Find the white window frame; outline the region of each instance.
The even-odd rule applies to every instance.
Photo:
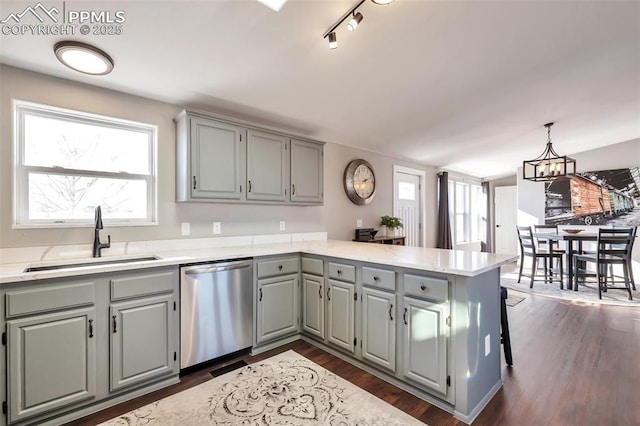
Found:
[[[464,245],[472,243],[478,243],[483,241],[483,234],[482,229],[478,229],[479,239],[472,239],[472,227],[480,225],[481,221],[475,224],[472,222],[479,216],[473,213],[477,207],[472,204],[474,187],[479,187],[480,191],[482,190],[481,181],[453,176],[449,174],[448,184],[453,183],[449,187],[449,212],[451,229],[453,246]],[[468,192],[465,202],[468,208],[462,213],[457,213],[457,196],[456,189],[459,184],[463,184],[467,186]],[[464,239],[458,242],[457,235],[457,223],[456,218],[457,214],[463,214],[464,222]],[[486,204],[483,204],[479,207],[483,213],[480,216],[486,216]]]
[[[48,174],[58,174],[136,180],[145,180],[147,187],[147,214],[145,218],[133,219],[115,219],[103,218],[103,222],[109,226],[139,226],[158,225],[157,218],[157,126],[105,116],[29,102],[13,100],[14,126],[13,203],[13,229],[28,228],[51,228],[90,227],[94,226],[93,219],[72,219],[68,220],[44,219],[29,219],[29,193],[28,176],[30,172],[42,172]],[[25,165],[25,143],[24,118],[26,114],[68,121],[147,133],[149,137],[149,174],[138,174],[122,172],[110,172],[54,167],[46,167]]]

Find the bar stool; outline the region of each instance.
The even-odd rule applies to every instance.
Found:
[[[507,289],[501,286],[500,288],[501,292],[501,300],[500,304],[501,314],[501,343],[503,344],[503,348],[506,362],[509,367],[513,366],[513,361],[512,354],[510,337],[508,319],[507,315],[506,300],[508,296]]]

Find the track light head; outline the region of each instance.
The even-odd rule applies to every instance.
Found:
[[[329,44],[329,48],[332,49],[332,50],[337,48],[338,46],[337,41],[337,37],[335,32],[332,32],[328,34]]]
[[[350,21],[349,21],[347,26],[349,31],[354,31],[358,26],[362,20],[363,19],[363,15],[359,12],[353,14],[353,16]]]

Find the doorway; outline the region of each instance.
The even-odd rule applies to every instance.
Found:
[[[425,239],[425,230],[423,225],[425,222],[424,214],[425,210],[424,202],[425,198],[425,171],[394,165],[393,186],[393,215],[400,218],[403,224],[403,232],[406,238],[404,245],[418,247],[423,247]]]
[[[495,251],[499,254],[513,254],[518,252],[518,241],[516,229],[517,219],[517,186],[495,187],[495,201],[494,205],[495,209]]]

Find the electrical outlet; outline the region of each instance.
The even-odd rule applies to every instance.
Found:
[[[357,222],[356,227],[358,228],[362,228],[363,224],[363,223],[362,219],[357,219]]]
[[[490,336],[488,333],[485,337],[485,357],[489,355],[490,353]]]
[[[213,234],[216,235],[221,234],[221,222],[213,222]]]
[[[279,225],[279,229],[280,231],[284,231],[285,229],[285,221],[280,221]]]
[[[185,222],[181,223],[181,235],[184,236],[189,236],[190,234],[190,223],[188,222]]]

